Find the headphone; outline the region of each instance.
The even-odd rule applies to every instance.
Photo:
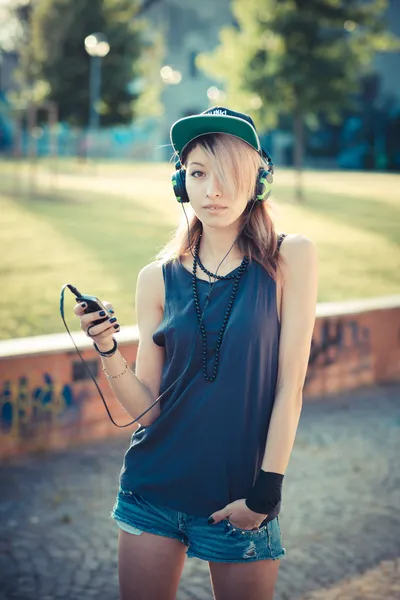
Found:
[[[266,160],[268,164],[268,169],[261,167],[259,168],[256,181],[256,188],[253,200],[262,202],[267,200],[271,193],[273,180],[272,176],[274,172],[272,158],[266,150],[261,149],[261,154]],[[189,203],[189,198],[186,189],[186,169],[183,167],[179,159],[175,164],[176,171],[171,175],[171,179],[176,200],[180,203]]]

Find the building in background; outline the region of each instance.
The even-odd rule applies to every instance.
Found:
[[[196,68],[195,61],[197,54],[214,49],[218,45],[220,28],[235,23],[230,9],[230,0],[184,0],[163,0],[154,3],[146,13],[146,17],[156,27],[161,27],[165,33],[165,46],[167,50],[164,68],[162,75],[165,86],[162,100],[165,108],[164,115],[160,121],[160,145],[166,145],[157,151],[160,159],[169,159],[172,154],[172,149],[169,145],[169,132],[171,124],[177,119],[204,111],[210,106],[219,103],[214,91],[214,99],[208,97],[207,93],[210,88],[215,88],[218,84]]]
[[[169,160],[173,151],[169,143],[169,127],[176,119],[200,112],[212,105],[224,104],[218,97],[218,82],[212,80],[196,68],[195,59],[197,54],[212,50],[219,44],[219,30],[225,26],[234,25],[235,21],[230,9],[230,0],[204,0],[200,3],[196,0],[163,0],[152,4],[145,16],[157,27],[162,27],[165,33],[167,53],[165,57],[164,76],[165,87],[162,99],[165,110],[159,125],[160,145],[155,149],[156,159]],[[372,164],[367,155],[372,152],[382,153],[388,136],[366,134],[373,137],[372,143],[363,141],[354,148],[347,148],[347,139],[353,140],[354,134],[353,128],[358,127],[361,139],[365,133],[365,123],[355,124],[354,118],[349,116],[343,125],[343,137],[336,131],[337,144],[332,144],[330,158],[322,159],[320,164],[326,166],[337,164],[335,158],[337,154],[342,154],[342,166],[350,168],[385,168],[385,160]],[[390,105],[393,118],[400,109],[400,87],[399,83],[400,63],[400,53],[378,53],[374,62],[376,89],[374,103],[384,111],[386,106]],[[274,157],[278,164],[291,164],[293,137],[291,132],[282,132],[274,131],[271,136],[273,145]],[[387,18],[390,31],[400,36],[400,1],[392,0],[389,6]],[[328,130],[323,128],[317,134],[316,138],[320,144],[327,146],[331,136]],[[375,118],[366,113],[363,118],[367,120]],[[311,163],[317,166],[319,162],[310,157]]]
[[[104,149],[104,156],[111,158],[128,158],[134,160],[170,160],[172,153],[169,136],[170,125],[177,119],[200,112],[212,105],[225,104],[218,89],[219,84],[196,68],[196,56],[203,52],[211,51],[218,45],[220,28],[236,24],[230,8],[231,0],[152,0],[144,3],[144,14],[153,29],[160,29],[164,32],[166,53],[160,75],[164,83],[162,102],[164,109],[162,117],[142,127],[137,124],[102,131],[99,138],[99,147]],[[333,166],[339,165],[345,168],[396,168],[400,168],[400,87],[399,83],[400,53],[378,53],[375,59],[374,66],[376,73],[364,98],[359,99],[366,109],[363,115],[347,115],[344,123],[333,132],[327,125],[310,136],[308,161],[310,165]],[[293,137],[291,132],[273,131],[269,137],[276,164],[291,164]],[[0,53],[1,92],[3,92],[3,106],[6,106],[7,93],[13,86],[12,74],[19,61],[15,53]],[[387,18],[390,31],[400,36],[400,0],[390,0]],[[76,145],[66,127],[62,132],[64,139],[60,154],[73,152]],[[392,148],[393,159],[384,158],[387,144]],[[44,135],[42,146],[43,154],[47,152]],[[327,154],[318,163],[318,152]],[[374,156],[379,154],[380,158],[374,161]],[[394,167],[390,167],[390,160],[394,161]],[[368,98],[372,92],[373,102]],[[313,156],[313,144],[316,151]]]

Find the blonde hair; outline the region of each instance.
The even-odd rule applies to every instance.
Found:
[[[199,146],[206,154],[213,164],[219,180],[225,190],[232,194],[238,193],[247,196],[249,202],[241,216],[240,229],[247,218],[248,220],[236,242],[237,248],[245,255],[261,264],[275,280],[276,267],[282,258],[277,250],[277,236],[271,215],[272,207],[268,200],[262,202],[256,201],[254,207],[251,201],[255,197],[257,176],[260,167],[266,168],[266,164],[258,152],[241,139],[228,134],[214,133],[201,136],[191,141],[184,150],[181,157],[181,166],[186,167],[189,154],[195,148]],[[189,254],[188,235],[186,220],[182,220],[169,242],[157,254],[156,259],[165,262],[171,262]],[[189,237],[193,249],[202,230],[202,223],[195,214],[189,222]],[[251,216],[247,217],[251,209]]]

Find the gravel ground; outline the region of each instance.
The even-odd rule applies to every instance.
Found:
[[[285,478],[280,522],[287,555],[281,562],[274,600],[400,600],[400,474],[397,466],[400,453],[400,385],[390,385],[304,402],[298,433]],[[129,435],[125,439],[104,441],[50,455],[39,455],[9,460],[0,465],[0,600],[41,600],[90,598],[118,600],[117,563],[117,525],[108,518],[115,496],[123,454],[127,447]],[[197,559],[187,559],[176,600],[213,600],[207,563]]]

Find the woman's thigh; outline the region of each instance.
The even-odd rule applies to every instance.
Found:
[[[209,567],[211,579],[215,600],[272,600],[280,563],[280,560],[275,560],[268,559],[259,561],[235,563],[209,562]]]
[[[118,548],[118,567],[120,594],[121,600],[175,600],[176,595],[185,559],[185,545],[179,540],[146,532],[135,535],[119,529]]]

